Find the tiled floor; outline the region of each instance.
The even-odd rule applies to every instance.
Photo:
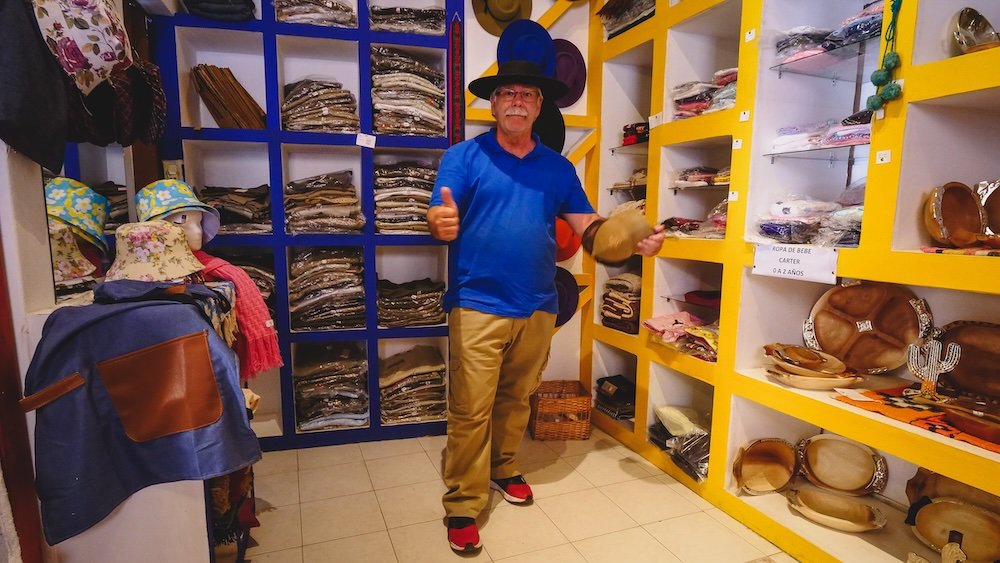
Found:
[[[549,442],[523,441],[520,457],[522,469],[536,496],[533,506],[512,506],[493,493],[489,510],[479,519],[484,549],[476,558],[453,555],[446,541],[441,496],[444,491],[440,471],[445,440],[443,436],[267,453],[255,469],[260,528],[255,529],[247,558],[254,563],[344,563],[496,561],[525,563],[628,562],[700,563],[791,562],[795,560],[596,428],[589,441]]]

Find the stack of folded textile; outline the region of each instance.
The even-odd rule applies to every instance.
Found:
[[[213,207],[220,212],[220,233],[271,233],[270,190],[267,183],[253,188],[225,187],[206,186],[198,190],[199,199],[204,203]]]
[[[443,136],[445,128],[444,97],[444,74],[400,50],[382,46],[372,46],[370,55],[372,70],[372,99],[374,115],[374,129],[376,133],[408,135]]]
[[[361,211],[359,199],[353,181],[353,170],[345,170],[331,172],[289,182],[285,190],[285,215],[287,233],[360,233],[366,221]]]
[[[610,39],[639,23],[655,15],[655,0],[608,0],[597,13],[607,33],[607,38]]]
[[[255,18],[255,5],[253,0],[183,0],[184,5],[188,13],[215,21],[230,22],[240,22],[249,21]]]
[[[634,382],[620,374],[597,379],[595,407],[600,411],[617,420],[627,420],[635,417],[635,399],[636,391]]]
[[[690,327],[696,327],[706,325],[705,321],[698,317],[685,311],[669,313],[648,319],[642,322],[642,326],[658,337],[652,342],[668,345],[670,345],[686,334],[686,329]]]
[[[676,178],[672,183],[672,187],[677,188],[682,188],[703,187],[713,185],[713,181],[720,171],[716,168],[705,166],[696,166],[679,171]]]
[[[365,311],[363,277],[363,260],[361,250],[357,248],[311,248],[300,252],[293,258],[290,268],[289,293],[289,309],[292,330],[324,330],[365,327]]]
[[[380,361],[379,381],[381,404],[381,423],[386,424],[396,424],[444,419],[447,411],[446,370],[445,363],[437,347],[421,345],[391,356]]]
[[[731,182],[731,166],[726,166],[718,171],[710,180],[708,184],[715,186],[728,186]]]
[[[623,131],[622,146],[626,146],[646,142],[649,140],[649,122],[638,122],[623,126]]]
[[[445,35],[445,9],[433,7],[423,8],[393,7],[385,7],[372,4],[370,8],[370,18],[371,22],[370,29],[374,31],[384,31],[401,32],[428,35]]]
[[[712,92],[709,107],[701,113],[707,113],[725,110],[735,106],[735,102],[738,73],[738,69],[734,67],[720,70],[715,72],[713,76],[713,83],[720,88]]]
[[[699,115],[711,107],[712,94],[721,87],[711,83],[696,81],[692,81],[677,85],[671,91],[671,97],[675,108],[673,119],[682,119]]]
[[[825,132],[837,124],[837,120],[829,119],[819,122],[781,127],[777,131],[778,136],[772,143],[772,152],[777,153],[804,151],[819,148],[822,143]]]
[[[274,0],[274,6],[277,21],[339,27],[357,27],[357,16],[353,8],[340,0]]]
[[[820,144],[823,147],[836,147],[866,144],[870,143],[871,129],[870,123],[862,123],[854,125],[840,125],[832,127],[825,132]]]
[[[642,322],[643,326],[658,337],[652,341],[661,344],[682,353],[693,356],[706,361],[715,362],[718,348],[718,323],[708,323],[700,318],[685,311],[681,311],[658,316]]]
[[[646,199],[637,199],[635,200],[629,200],[619,204],[608,216],[612,216],[625,211],[634,209],[639,211],[645,215],[645,209]]]
[[[357,112],[357,100],[354,94],[344,89],[341,83],[320,78],[309,78],[286,85],[284,89],[284,100],[281,105],[282,126],[285,130],[296,131],[311,131],[355,133],[359,131],[359,118]]]
[[[268,308],[272,319],[276,318],[276,306],[275,281],[273,255],[269,254],[248,254],[232,249],[212,248],[212,254],[226,260],[232,264],[241,267],[249,276],[257,287]]]
[[[816,28],[812,26],[804,25],[788,29],[781,34],[775,44],[776,54],[776,60],[781,64],[790,63],[796,60],[827,52],[820,46],[832,30]]]
[[[802,59],[836,50],[841,47],[881,35],[884,4],[883,0],[879,0],[865,5],[862,10],[843,21],[838,29],[832,31],[828,29],[820,29],[810,26],[797,26],[782,33],[775,45],[776,51],[776,59],[779,64],[787,64]]]
[[[369,422],[369,398],[367,390],[367,363],[365,353],[356,343],[305,343],[297,345],[293,373],[295,395],[297,428],[301,431],[306,431],[342,427],[356,427],[367,426]]]
[[[856,204],[845,206],[838,202],[821,201],[805,196],[793,194],[771,205],[768,213],[759,219],[757,229],[760,235],[787,244],[813,244],[823,246],[856,246],[859,241],[864,205]]]
[[[602,300],[601,313],[603,325],[629,334],[638,334],[639,324],[639,308],[641,285],[641,277],[633,273],[627,272],[613,277],[607,280]]]
[[[126,186],[110,181],[91,186],[93,190],[108,199],[111,207],[104,226],[104,231],[107,235],[113,233],[117,227],[124,223],[129,222],[128,211],[128,196]]]
[[[391,327],[422,326],[441,324],[447,320],[441,304],[446,284],[425,278],[399,284],[383,279],[378,280],[377,303],[379,326]]]
[[[376,164],[374,168],[375,214],[376,232],[388,234],[425,234],[429,232],[426,219],[431,194],[437,173],[436,169],[424,163],[412,161],[406,161],[387,164]]]
[[[609,189],[612,193],[619,192],[623,192],[633,199],[645,199],[647,183],[647,168],[640,168],[634,170],[631,176],[626,180],[614,182]]]
[[[725,237],[728,211],[728,198],[721,201],[709,211],[705,220],[680,217],[670,217],[661,223],[666,229],[664,233],[666,237],[687,238],[699,238],[720,239]]]

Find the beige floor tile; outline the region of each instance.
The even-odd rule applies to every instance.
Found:
[[[339,497],[301,504],[302,532],[302,544],[306,545],[324,542],[386,529],[376,497],[373,491],[359,494]]]
[[[447,435],[439,435],[435,436],[425,436],[418,438],[418,440],[424,450],[430,453],[438,453],[445,449],[447,441]]]
[[[291,549],[267,553],[256,555],[249,559],[246,559],[247,563],[303,563],[303,551],[301,547]]]
[[[405,485],[376,491],[376,495],[388,528],[398,527],[435,520],[440,522],[445,515],[442,503],[442,496],[447,489],[441,481],[436,481]]]
[[[347,444],[343,445],[298,449],[298,462],[300,470],[311,469],[347,463],[363,461],[360,445],[356,444]]]
[[[298,470],[296,449],[283,451],[264,452],[261,460],[254,465],[253,469],[255,477],[281,473],[285,473]]]
[[[412,438],[410,439],[390,440],[384,441],[360,443],[360,447],[364,460],[372,460],[401,455],[423,452],[424,450],[418,438]]]
[[[643,467],[653,475],[659,476],[665,474],[661,469],[632,450],[625,446],[619,446],[614,448],[621,453],[625,457],[633,460]]]
[[[587,440],[548,441],[544,442],[547,446],[561,456],[571,456],[580,455],[597,450],[612,449],[622,444],[605,433],[596,428],[592,428],[591,437]]]
[[[366,462],[372,483],[377,490],[408,484],[440,480],[440,477],[425,452],[421,451],[417,453],[378,459]]]
[[[586,561],[571,543],[558,546],[537,551],[499,560],[496,561],[499,563],[586,563]]]
[[[767,558],[770,559],[770,563],[798,563],[798,560],[784,552],[780,552],[772,555]]]
[[[255,555],[300,547],[302,543],[301,521],[299,507],[298,505],[294,505],[268,509],[256,515],[262,526],[251,530],[252,544],[247,550],[247,555]]]
[[[525,437],[520,446],[517,458],[519,464],[522,465],[543,461],[550,461],[559,457],[559,454],[549,447],[545,441],[538,441],[534,440],[529,437]]]
[[[392,542],[399,563],[432,563],[474,561],[479,562],[492,561],[485,549],[474,556],[458,556],[449,547],[446,528],[443,522],[437,521],[390,529],[388,533]]]
[[[675,492],[667,483],[656,477],[647,478],[604,486],[598,488],[629,516],[639,524],[645,524],[682,515],[699,512],[698,508]]]
[[[681,563],[678,559],[642,528],[632,528],[630,529],[590,538],[575,542],[574,545],[589,563],[603,563],[615,561],[634,563]]]
[[[552,460],[522,465],[521,470],[526,480],[532,489],[535,499],[547,498],[561,494],[593,488],[593,485],[563,459]]]
[[[386,530],[373,533],[360,535],[342,539],[316,544],[308,545],[303,548],[303,563],[395,563],[396,559],[390,539]]]
[[[645,529],[670,551],[685,563],[742,563],[764,556],[761,552],[742,539],[733,531],[703,512],[700,512],[644,525]]]
[[[254,490],[257,502],[263,501],[267,506],[278,507],[299,504],[299,477],[298,472],[292,472],[254,476]]]
[[[299,487],[301,502],[307,502],[369,491],[373,488],[364,462],[356,462],[299,471]]]
[[[480,522],[480,532],[482,540],[491,558],[498,559],[519,555],[562,544],[569,542],[548,517],[536,506],[507,506],[499,506]]]
[[[571,465],[590,482],[596,486],[600,486],[652,476],[651,472],[646,469],[634,459],[627,458],[615,449],[597,450],[579,456],[567,456],[562,459]]]
[[[571,542],[634,527],[638,525],[597,489],[590,489],[537,500],[536,503],[556,525]]]
[[[737,520],[733,518],[718,508],[714,508],[705,511],[708,515],[717,520],[764,554],[769,555],[780,553],[782,550]]]
[[[701,510],[710,510],[716,507],[683,484],[677,481],[668,475],[663,475],[659,477],[663,482],[668,484],[671,488],[683,498]]]
[[[425,452],[427,456],[438,475],[443,475],[444,459],[444,452],[443,450],[440,452]]]

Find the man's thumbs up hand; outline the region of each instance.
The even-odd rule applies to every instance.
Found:
[[[441,190],[442,204],[429,208],[427,215],[427,220],[431,234],[436,238],[443,241],[451,241],[456,239],[459,231],[459,218],[458,207],[453,198],[450,188],[442,186]]]

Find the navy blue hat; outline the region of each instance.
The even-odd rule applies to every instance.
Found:
[[[564,268],[557,266],[555,280],[558,296],[558,310],[556,320],[556,327],[564,325],[575,315],[579,302],[579,289],[574,275]]]
[[[556,65],[556,47],[551,37],[546,29],[536,22],[526,19],[522,19],[509,23],[499,38],[497,49],[497,63],[501,64],[514,60],[527,61],[535,63],[544,75],[550,78],[555,77]]]

